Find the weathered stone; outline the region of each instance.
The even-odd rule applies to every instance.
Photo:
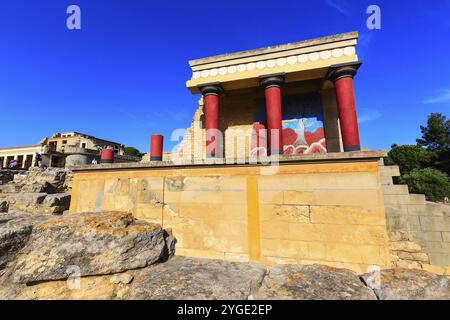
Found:
[[[0,169],[0,184],[5,184],[11,181],[13,181],[14,177],[14,176],[17,172],[16,170]]]
[[[22,186],[20,192],[23,193],[49,193],[49,194],[57,192],[57,187],[54,186],[50,183],[43,181],[45,182],[34,182],[26,184]]]
[[[44,201],[43,200],[43,205],[47,207],[56,207],[56,206],[65,208],[60,212],[69,209],[71,196],[70,197],[70,193],[59,193],[57,194],[53,194],[47,195]]]
[[[374,272],[363,275],[362,278],[368,287],[372,289],[380,300],[450,300],[450,279],[445,276],[437,275],[426,271],[418,270],[396,269],[392,269],[379,272]]]
[[[164,231],[159,225],[137,221],[130,214],[113,212],[111,213],[86,213],[74,215],[63,216],[35,226],[27,244],[21,251],[16,260],[11,273],[14,282],[21,283],[31,283],[41,281],[67,279],[75,267],[80,276],[108,274],[123,272],[131,269],[142,268],[167,258],[168,252]]]
[[[4,194],[15,193],[20,192],[21,189],[20,186],[13,183],[7,183],[9,184],[0,185],[0,193]]]
[[[246,299],[254,295],[262,280],[266,269],[261,265],[249,263],[239,263],[214,260],[201,259],[178,257],[174,257],[167,262],[144,269],[136,277],[133,283],[130,296],[134,299],[153,299],[158,300],[162,299],[166,300],[179,299],[228,299],[232,300],[239,299]]]
[[[0,215],[0,269],[2,269],[6,264],[14,259],[19,251],[24,247],[28,240],[33,228],[35,225],[48,219],[48,217],[42,216],[7,213]]]
[[[390,245],[391,250],[395,251],[399,251],[410,252],[410,253],[415,252],[420,252],[422,249],[420,245],[414,242],[410,241],[401,241],[397,242],[391,242]]]
[[[362,283],[357,274],[349,270],[335,268],[319,265],[278,265],[271,268],[268,274],[265,278],[261,288],[258,293],[257,299],[298,300],[375,300],[376,298],[373,292]]]
[[[9,201],[5,200],[1,200],[0,198],[0,213],[8,212],[9,208]]]
[[[42,204],[47,194],[43,193],[21,193],[17,194],[11,195],[9,197],[10,203],[14,205],[15,206],[20,206],[25,207],[40,204]]]
[[[132,282],[133,278],[132,274],[124,273],[122,274],[117,274],[112,276],[110,280],[111,283],[116,284],[129,284]]]

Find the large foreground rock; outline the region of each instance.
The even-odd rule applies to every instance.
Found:
[[[434,274],[423,270],[395,269],[390,269],[369,273],[362,276],[363,281],[374,291],[380,300],[450,300],[450,280],[448,277]]]
[[[70,276],[78,275],[83,276],[110,274],[138,268],[142,268],[164,259],[168,256],[169,250],[166,241],[168,237],[163,229],[158,225],[135,220],[131,214],[109,212],[111,213],[87,213],[64,216],[39,224],[34,227],[26,245],[17,257],[14,265],[11,269],[10,275],[15,283],[31,283],[43,281],[66,279]]]
[[[49,219],[49,216],[43,216],[23,214],[14,214],[0,213],[0,269],[4,268],[6,264],[14,259],[19,251],[25,246],[31,234],[33,227],[37,224]]]
[[[249,263],[236,263],[217,260],[200,259],[181,257],[174,257],[165,263],[156,265],[141,271],[135,278],[131,291],[131,299],[140,299],[174,300],[185,299],[228,299],[232,300],[239,299],[247,299],[254,295],[261,283],[265,273],[265,269],[262,265]]]
[[[294,300],[376,300],[375,294],[363,284],[357,274],[349,270],[335,268],[319,265],[278,265],[271,268],[260,289],[257,298],[261,299]]]

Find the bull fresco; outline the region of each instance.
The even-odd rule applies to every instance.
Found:
[[[283,150],[284,154],[303,154],[326,153],[326,140],[324,131],[323,112],[320,95],[315,92],[310,94],[306,94],[287,96],[282,96],[282,117],[283,139]],[[258,131],[260,131],[262,125],[266,125],[266,114],[264,102],[258,104],[258,110],[254,127],[259,129],[254,136],[254,139],[258,139]],[[256,153],[260,155],[262,151],[261,143],[254,142],[252,145],[252,154]]]

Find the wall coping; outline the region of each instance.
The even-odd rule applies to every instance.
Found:
[[[102,164],[92,165],[92,164],[69,167],[73,172],[90,171],[119,170],[161,169],[184,168],[207,167],[215,166],[217,167],[246,166],[270,166],[275,160],[271,163],[267,161],[264,163],[256,163],[251,159],[247,158],[238,160],[234,159],[214,159],[189,161],[181,163],[175,163],[171,161],[140,163],[124,163]],[[280,165],[284,165],[306,163],[335,162],[354,162],[361,161],[378,160],[387,156],[387,151],[359,151],[355,152],[349,152],[305,155],[280,155],[278,160]],[[276,158],[268,157],[269,161]]]

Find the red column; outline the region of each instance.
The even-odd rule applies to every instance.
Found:
[[[206,157],[220,157],[223,155],[219,129],[219,94],[223,91],[220,87],[216,85],[212,85],[201,88],[202,93],[204,97],[205,115],[206,143]]]
[[[361,63],[351,63],[333,67],[329,75],[330,80],[334,81],[341,132],[345,152],[358,151],[360,150],[360,142],[354,90],[353,79]]]
[[[100,156],[100,163],[113,163],[114,161],[114,150],[110,149],[101,149]]]
[[[265,88],[266,108],[267,121],[268,137],[268,142],[270,154],[283,154],[282,124],[282,114],[281,91],[281,86],[284,81],[283,77],[279,76],[270,76],[261,80],[261,85]]]
[[[151,135],[150,148],[150,161],[162,161],[163,155],[163,136],[161,135]]]

